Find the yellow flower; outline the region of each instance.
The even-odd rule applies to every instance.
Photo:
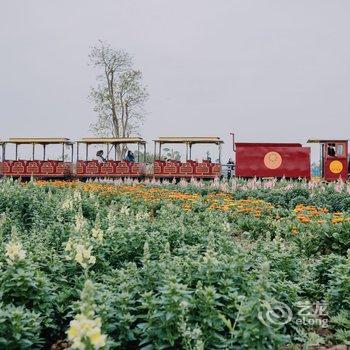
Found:
[[[340,217],[335,217],[332,219],[332,223],[335,224],[340,223],[344,221],[344,218]]]
[[[298,233],[299,232],[297,227],[293,227],[291,231],[291,232],[293,235],[297,235]]]
[[[100,330],[101,324],[99,317],[97,320],[100,322],[94,328],[87,332],[87,336],[88,336],[91,343],[95,348],[95,349],[99,349],[105,346],[106,342],[106,335],[102,335],[101,332],[101,328]]]
[[[80,333],[80,325],[78,321],[76,320],[72,320],[70,323],[70,327],[67,332],[69,341],[70,340],[74,340],[73,339],[78,337]]]
[[[72,342],[71,349],[85,349],[85,344],[88,340],[92,346],[96,349],[100,349],[105,346],[106,342],[106,335],[101,334],[101,318],[90,319],[83,314],[79,314],[75,316],[75,319],[70,322],[70,326],[67,332],[68,340]]]

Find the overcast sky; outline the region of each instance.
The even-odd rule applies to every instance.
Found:
[[[158,136],[185,135],[194,136],[206,135],[221,136],[226,142],[224,147],[227,155],[231,148],[229,132],[234,131],[239,141],[293,141],[304,142],[310,137],[333,137],[350,138],[350,0],[173,0],[97,0],[50,0],[0,0],[0,138],[5,139],[14,136],[64,136],[74,139],[89,135],[89,124],[97,118],[87,97],[91,86],[95,84],[95,72],[88,64],[89,49],[100,39],[107,41],[114,47],[126,50],[135,57],[135,66],[142,70],[150,95],[147,107],[148,116],[142,129],[142,136],[151,141]]]

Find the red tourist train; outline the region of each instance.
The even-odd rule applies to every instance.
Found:
[[[223,166],[227,166],[231,175],[241,178],[266,178],[311,179],[311,148],[297,143],[250,143],[234,142],[235,161],[228,164],[221,164],[221,149],[223,142],[219,137],[161,137],[154,141],[154,156],[153,165],[146,162],[146,141],[140,137],[130,137],[128,138],[86,138],[73,142],[66,138],[11,138],[7,141],[0,141],[1,153],[0,176],[18,178],[68,179],[73,178],[83,179],[106,178],[137,178],[180,179],[184,178],[213,179],[223,176]],[[345,180],[349,179],[349,169],[348,140],[309,140],[308,143],[316,143],[320,144],[321,161],[320,159],[321,176],[325,181]],[[218,147],[218,159],[213,163],[209,157],[201,161],[192,160],[192,147],[198,144],[212,144]],[[167,144],[185,144],[186,150],[185,161],[166,159],[162,156],[162,147]],[[19,160],[18,149],[24,145],[30,145],[32,149],[31,156]],[[89,155],[89,148],[97,146],[106,148],[106,158],[103,157],[103,151],[99,150],[96,154],[99,159],[91,159]],[[121,156],[130,145],[137,147],[137,155],[136,159]],[[61,156],[51,159],[47,156],[47,150],[53,146],[61,148]],[[14,156],[12,160],[8,158],[7,148],[11,145],[14,149]],[[38,145],[42,147],[42,155],[39,160],[36,151]],[[82,148],[85,153],[81,160],[80,154]],[[76,151],[74,160],[74,147]]]
[[[236,163],[236,170],[235,175],[238,177],[248,178],[255,177],[262,178],[266,177],[289,178],[293,179],[300,178],[311,179],[311,148],[303,146],[297,143],[235,143]],[[348,140],[308,140],[308,143],[315,143],[320,144],[321,148],[320,152],[321,156],[320,164],[321,176],[325,181],[334,181],[339,179],[346,180],[349,178],[349,167]]]

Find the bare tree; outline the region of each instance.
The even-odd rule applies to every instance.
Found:
[[[96,68],[98,72],[97,79],[97,87],[91,89],[90,96],[94,106],[94,110],[98,115],[98,120],[90,125],[93,133],[99,136],[122,137],[128,137],[133,134],[137,134],[145,116],[144,104],[148,97],[147,91],[145,87],[142,83],[142,72],[134,69],[131,55],[122,50],[116,50],[100,40],[98,45],[92,48],[89,58],[91,65]],[[117,152],[119,159],[125,155],[126,147],[117,147]]]

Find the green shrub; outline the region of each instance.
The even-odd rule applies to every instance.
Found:
[[[0,348],[9,350],[28,349],[41,349],[45,341],[40,337],[41,329],[41,319],[38,313],[30,311],[23,306],[15,306],[11,304],[8,305],[0,304]]]

